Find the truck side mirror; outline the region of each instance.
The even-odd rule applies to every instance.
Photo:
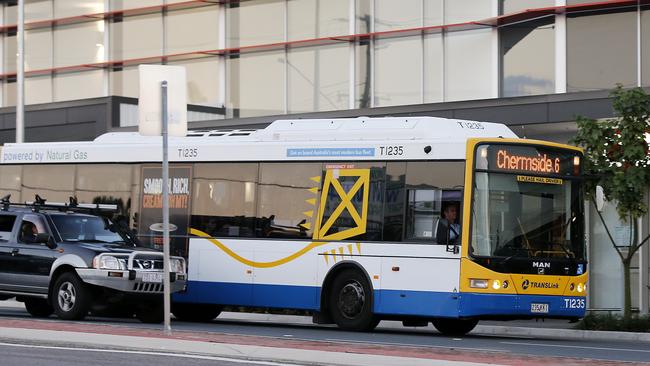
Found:
[[[57,246],[56,242],[55,242],[53,237],[50,234],[46,233],[38,233],[35,241],[38,243],[44,244],[49,248],[54,250]]]

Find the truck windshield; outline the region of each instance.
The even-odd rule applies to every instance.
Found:
[[[63,241],[75,241],[96,242],[122,244],[126,243],[125,239],[118,233],[113,230],[110,221],[101,217],[74,215],[51,215],[52,220]]]

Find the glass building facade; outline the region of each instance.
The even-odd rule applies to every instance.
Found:
[[[154,0],[25,0],[26,22],[25,47],[25,104],[32,105],[113,96],[138,98],[138,64],[164,64],[186,66],[189,104],[223,109],[218,117],[227,119],[380,107],[395,107],[464,101],[587,92],[612,89],[617,83],[626,86],[650,86],[650,6],[633,1],[549,0],[254,0],[226,1]],[[618,294],[622,291],[620,264],[591,211],[592,286],[604,289],[591,296],[591,308],[605,309],[621,307]],[[16,104],[16,0],[0,1],[0,107],[10,107]],[[532,137],[548,138],[550,131],[569,131],[552,137],[565,142],[574,127],[568,119],[555,127],[530,125],[515,132]],[[634,281],[645,283],[637,277],[648,276],[648,252],[640,259]],[[648,307],[647,291],[641,284],[635,291],[635,301]],[[604,215],[624,234],[626,223],[618,223],[612,207]],[[137,121],[120,119],[119,126],[133,126]]]
[[[650,85],[650,62],[641,62],[650,58],[650,10],[645,7],[574,0],[260,0],[214,2],[167,0],[128,1],[124,0],[26,0],[26,104],[36,104],[113,95],[138,97],[137,65],[144,63],[181,65],[187,67],[189,103],[199,105],[225,108],[225,118],[257,116],[430,103],[608,89],[619,83],[627,86]],[[1,10],[1,106],[15,106],[16,38],[16,1],[4,1]],[[555,6],[565,11],[544,11]]]

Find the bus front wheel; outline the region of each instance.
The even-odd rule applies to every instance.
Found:
[[[334,279],[329,296],[329,307],[332,318],[339,328],[347,330],[358,331],[372,331],[378,324],[380,320],[372,314],[372,290],[366,278],[358,271],[348,269],[343,271]]]
[[[433,325],[438,331],[444,335],[453,336],[462,336],[470,332],[475,328],[479,321],[475,319],[458,319],[442,318],[438,318],[431,321]]]

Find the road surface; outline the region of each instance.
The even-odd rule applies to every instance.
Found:
[[[272,346],[284,342],[309,342],[310,344],[335,345],[340,348],[347,346],[372,347],[372,346],[421,351],[444,351],[473,352],[527,357],[533,363],[537,358],[552,357],[564,357],[605,361],[642,363],[650,361],[650,342],[621,341],[614,339],[606,341],[590,340],[574,340],[557,337],[551,338],[484,335],[477,331],[459,339],[440,335],[430,326],[426,328],[397,328],[394,322],[383,322],[374,332],[366,333],[346,332],[330,326],[308,324],[306,317],[266,316],[261,321],[259,316],[235,313],[226,313],[210,323],[189,323],[176,321],[172,323],[173,330],[178,333],[189,332],[204,334],[215,338],[217,342],[239,337],[258,337],[261,347],[267,343]],[[150,332],[161,329],[160,325],[143,324],[134,319],[119,319],[90,317],[81,322],[67,322],[51,317],[46,320],[38,320],[39,324],[46,323],[49,329],[55,329],[59,326],[105,326],[126,332],[145,331]],[[25,323],[35,321],[18,303],[0,302],[0,324],[13,321]],[[56,355],[65,354],[55,350],[38,349],[33,351],[35,355]],[[30,351],[13,349],[5,345],[0,352],[18,355]],[[188,365],[202,365],[205,360],[193,359],[182,362]],[[153,360],[148,362],[163,365],[167,364],[155,361],[159,355],[138,355]],[[108,360],[112,355],[96,355],[95,364],[100,364],[105,356]],[[226,359],[219,364],[230,365]],[[129,357],[123,354],[115,357]],[[123,365],[137,364],[125,362]],[[62,361],[62,364],[75,364]]]

